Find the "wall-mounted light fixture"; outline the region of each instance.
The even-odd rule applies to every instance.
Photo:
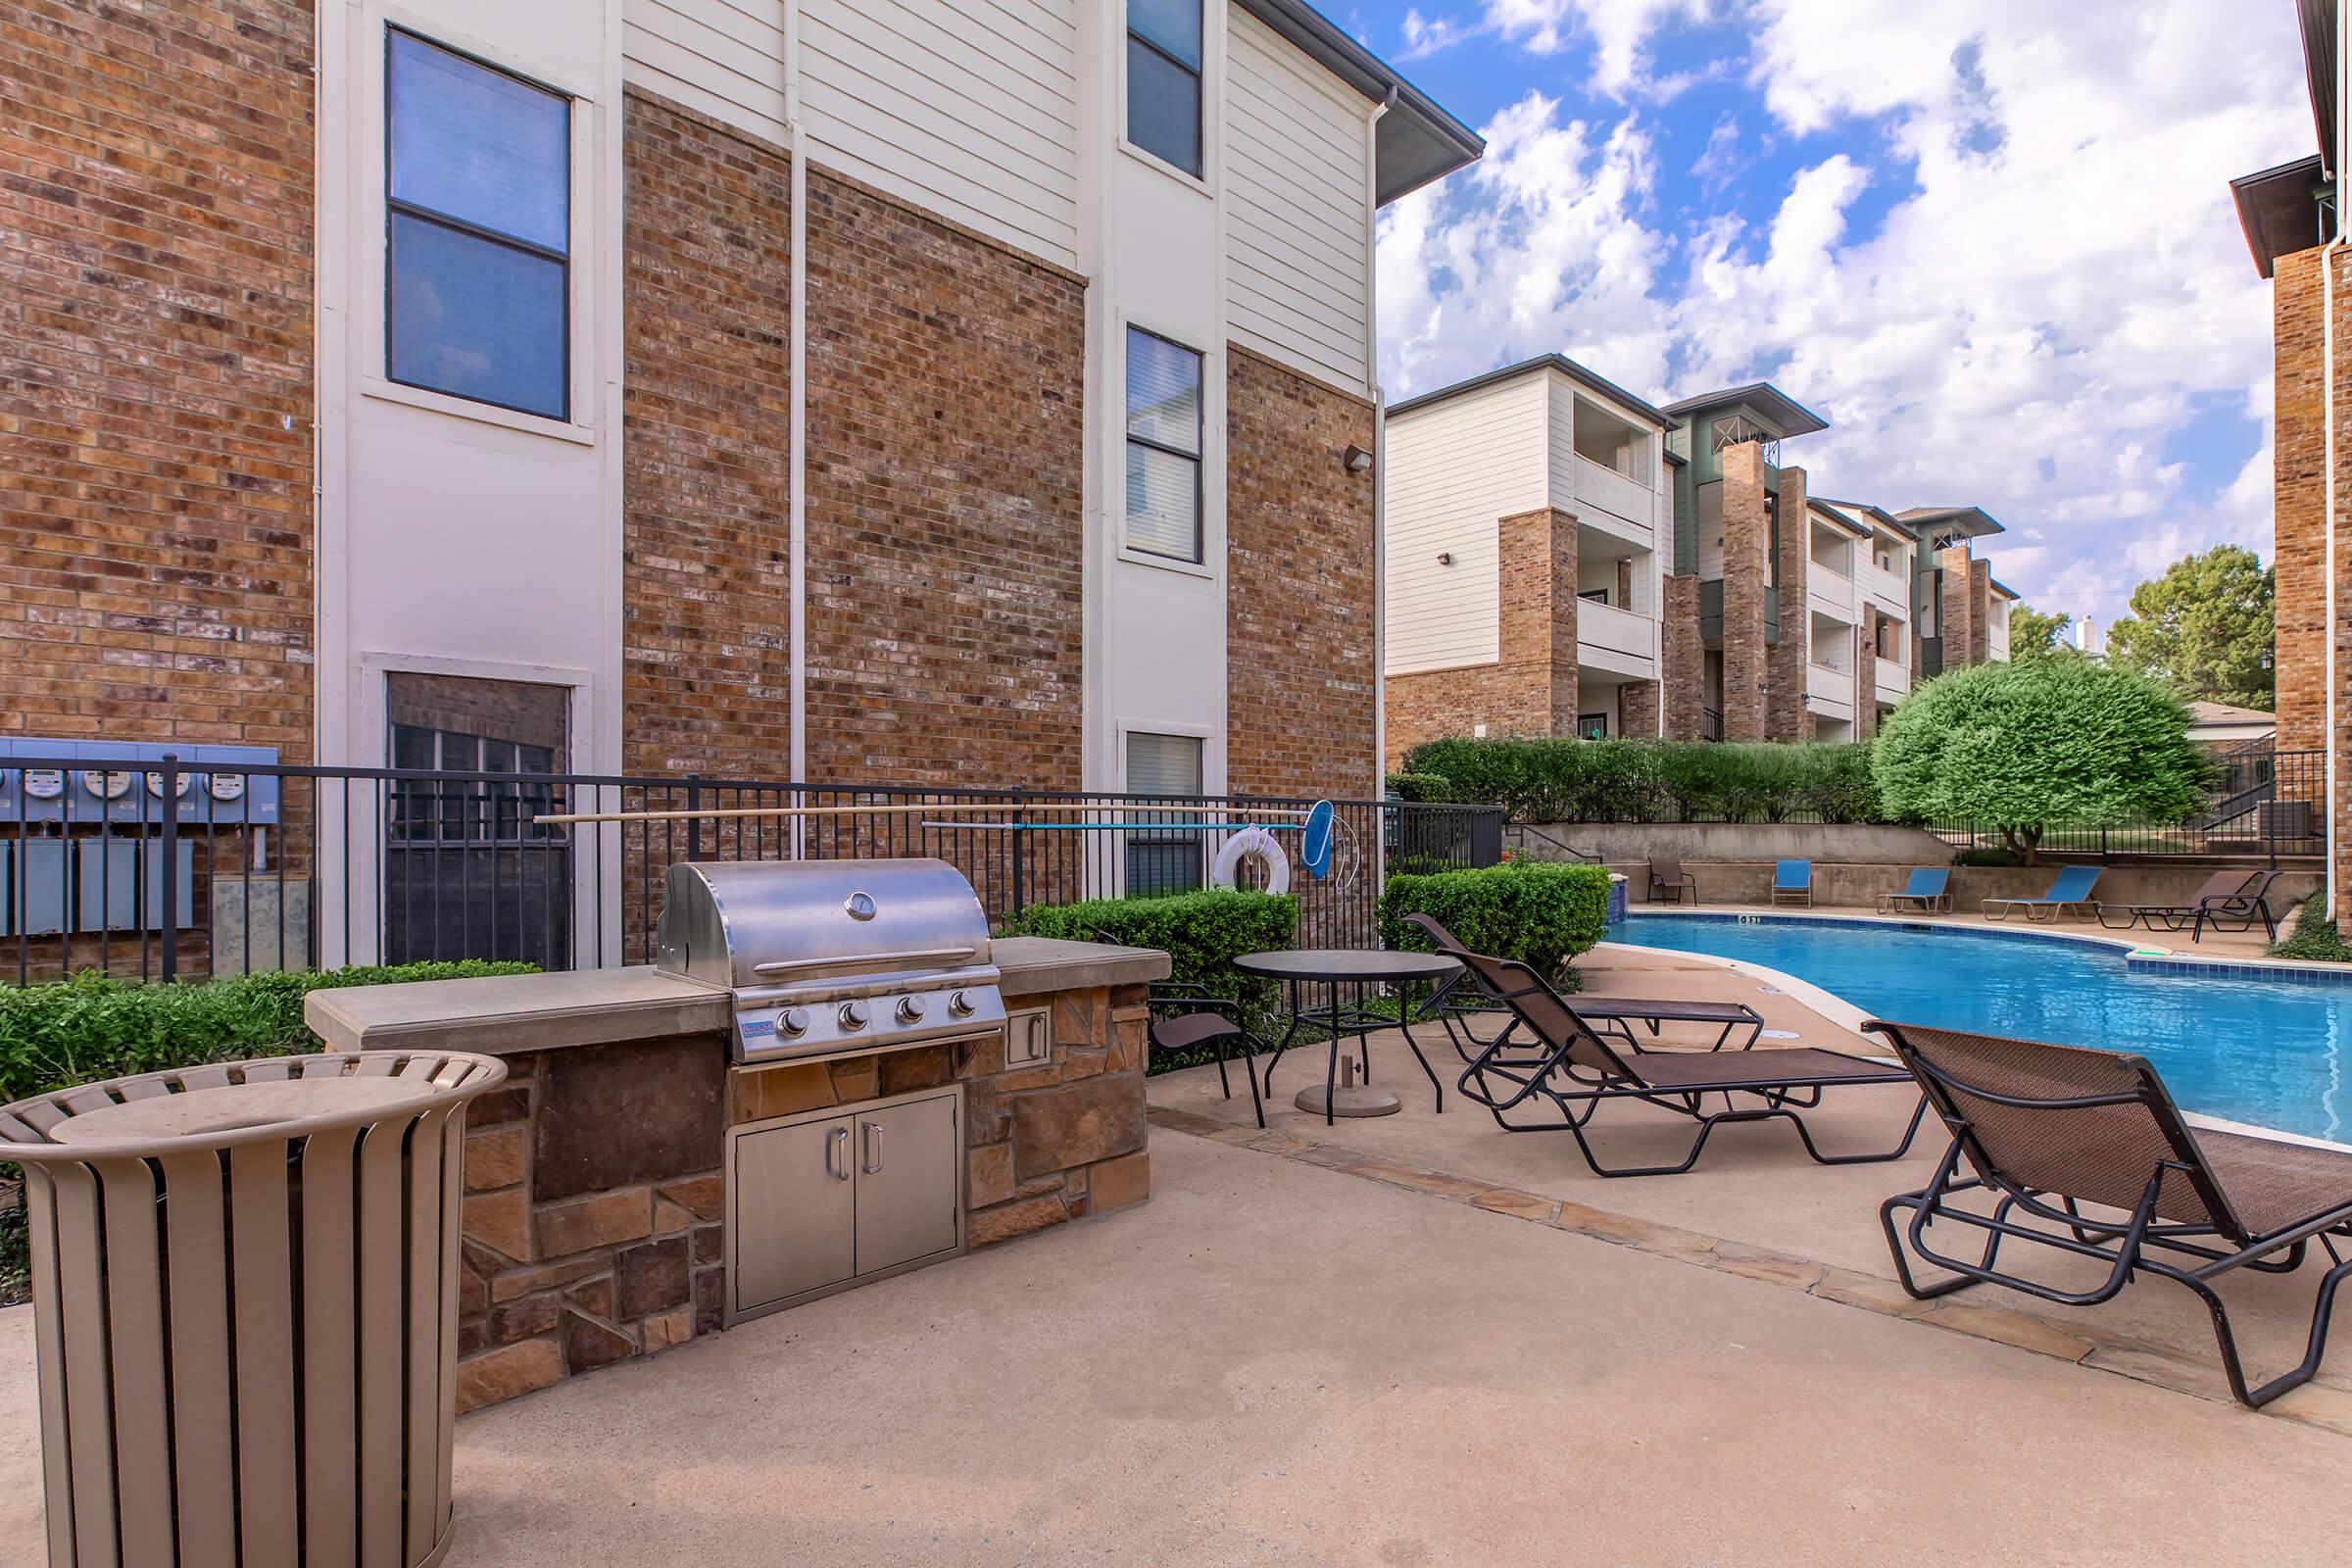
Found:
[[[1453,555],[1449,552],[1441,552],[1437,558],[1437,563],[1442,566],[1450,566],[1453,563]]]
[[[1371,469],[1373,463],[1373,456],[1371,452],[1358,446],[1351,444],[1346,448],[1343,460],[1346,470],[1351,473],[1362,473]]]

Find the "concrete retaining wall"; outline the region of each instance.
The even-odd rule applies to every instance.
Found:
[[[2217,866],[2204,861],[2181,864],[2136,864],[2109,866],[2093,891],[2108,906],[2185,903]],[[1914,865],[1933,862],[1924,858],[1906,862],[1866,863],[1826,861],[1816,855],[1813,870],[1815,906],[1872,908],[1880,895],[1900,890]],[[1683,868],[1697,880],[1700,905],[1768,905],[1775,867],[1771,859],[1700,861],[1686,858]],[[1986,898],[2037,897],[2046,892],[2058,869],[2054,864],[2032,867],[1954,867],[1949,881],[1955,911],[1974,912]],[[2321,875],[2317,868],[2287,872],[2274,885],[2268,903],[2282,926],[2293,906],[2319,889]],[[1646,860],[1609,861],[1609,868],[1628,876],[1630,902],[1642,906],[1647,896]]]
[[[1940,864],[1949,862],[1951,848],[1922,829],[1866,824],[1615,824],[1562,823],[1535,825],[1523,838],[1532,858],[1570,859],[1544,837],[1611,862],[1670,855],[1690,861],[1751,861],[1791,858],[1868,863]],[[1516,840],[1507,827],[1506,844]]]

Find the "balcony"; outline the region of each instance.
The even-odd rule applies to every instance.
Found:
[[[1856,575],[1856,585],[1863,599],[1876,601],[1884,613],[1896,618],[1905,618],[1908,614],[1909,580],[1903,574],[1882,568],[1873,562],[1862,566]]]
[[[1808,663],[1806,681],[1806,707],[1820,716],[1850,719],[1853,715],[1855,688],[1852,673],[1820,663]]]
[[[1639,679],[1654,679],[1657,667],[1659,625],[1658,620],[1595,601],[1580,601],[1577,607],[1578,653],[1579,664]]]
[[[1874,679],[1877,697],[1882,702],[1895,701],[1908,692],[1910,685],[1910,672],[1905,665],[1895,661],[1881,658],[1875,660]]]
[[[1646,548],[1652,548],[1655,508],[1655,494],[1646,486],[1580,454],[1575,461],[1575,496],[1579,517],[1586,522]]]
[[[1820,562],[1815,562],[1807,579],[1809,608],[1814,613],[1849,626],[1860,622],[1855,583],[1850,578],[1820,569]]]

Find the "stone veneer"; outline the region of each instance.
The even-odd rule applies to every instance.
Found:
[[[1777,472],[1777,510],[1780,520],[1778,555],[1779,636],[1767,649],[1766,737],[1773,740],[1800,742],[1813,740],[1816,731],[1815,716],[1807,706],[1811,620],[1809,583],[1811,526],[1806,504],[1806,475],[1802,467],[1783,466]]]
[[[1860,610],[1860,622],[1855,635],[1855,694],[1853,738],[1858,742],[1875,737],[1879,722],[1877,692],[1877,653],[1881,615],[1875,605],[1865,603]]]
[[[2282,751],[2316,751],[2325,745],[2324,684],[2326,577],[2324,517],[2326,473],[2325,339],[2322,254],[2317,248],[2277,258],[2274,281],[2275,381],[2274,558],[2276,572],[2276,686],[2277,747]]]
[[[1700,740],[1705,703],[1705,657],[1698,606],[1700,578],[1693,574],[1665,576],[1662,588],[1661,652],[1661,685],[1666,739],[1680,741]]]
[[[1722,573],[1723,609],[1722,645],[1724,740],[1760,741],[1767,736],[1770,670],[1765,634],[1765,601],[1770,554],[1770,520],[1767,513],[1763,452],[1760,443],[1746,440],[1722,451],[1721,518],[1724,532]]]

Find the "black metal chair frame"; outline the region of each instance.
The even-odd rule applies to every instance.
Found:
[[[1660,1087],[1647,1082],[1538,974],[1525,963],[1471,955],[1435,920],[1416,914],[1404,917],[1468,965],[1474,956],[1511,975],[1517,983],[1505,990],[1487,983],[1488,994],[1511,1010],[1514,1021],[1473,1058],[1459,1081],[1460,1094],[1487,1107],[1498,1126],[1509,1132],[1570,1131],[1586,1163],[1597,1175],[1613,1178],[1686,1173],[1694,1166],[1716,1125],[1786,1118],[1794,1124],[1809,1157],[1823,1165],[1885,1162],[1906,1154],[1925,1116],[1925,1098],[1914,1109],[1899,1144],[1892,1151],[1841,1155],[1822,1152],[1799,1111],[1818,1108],[1829,1085],[1900,1083],[1910,1075],[1897,1069],[1856,1077],[1795,1078],[1769,1084],[1732,1072],[1722,1081]],[[1694,1120],[1698,1129],[1680,1163],[1612,1168],[1599,1161],[1584,1131],[1604,1102],[1633,1099]],[[1577,1040],[1551,1041],[1525,1009],[1521,1000],[1541,996],[1557,1004],[1610,1066],[1606,1075],[1569,1059]],[[1512,1122],[1504,1113],[1539,1096],[1553,1104],[1562,1119],[1557,1122]],[[1529,1054],[1507,1058],[1502,1054],[1522,1024],[1539,1044]],[[1740,1051],[1730,1054],[1751,1064],[1773,1054]],[[1709,1095],[1721,1095],[1725,1108],[1710,1113],[1704,1106]],[[1499,1094],[1489,1082],[1490,1075],[1510,1087]],[[1743,1105],[1734,1095],[1753,1096],[1760,1103]]]
[[[1245,1077],[1249,1083],[1257,1126],[1263,1130],[1266,1125],[1255,1068],[1255,1055],[1266,1047],[1246,1024],[1244,1004],[1236,999],[1214,997],[1203,984],[1172,981],[1153,983],[1146,1000],[1152,1012],[1148,1028],[1152,1050],[1197,1050],[1205,1045],[1215,1050],[1221,1088],[1226,1099],[1232,1099],[1227,1068],[1227,1040],[1238,1040],[1245,1061]],[[1232,1026],[1232,1033],[1212,1036],[1193,1046],[1163,1047],[1159,1040],[1160,1008],[1180,1009],[1176,1016],[1213,1013]]]
[[[1671,882],[1659,875],[1653,865],[1645,862],[1645,871],[1647,879],[1646,896],[1649,902],[1660,902],[1658,896],[1661,891],[1671,891],[1674,896],[1673,902],[1680,906],[1687,889],[1690,906],[1697,906],[1700,901],[1694,874],[1682,870],[1677,880]]]
[[[2191,905],[2140,905],[2121,906],[2126,917],[2121,923],[2108,919],[2109,906],[2093,903],[2091,910],[2105,929],[2128,930],[2140,923],[2148,930],[2174,933],[2192,928],[2192,942],[2199,942],[2209,921],[2219,930],[2248,931],[2259,918],[2270,940],[2277,941],[2277,924],[2266,896],[2278,873],[2250,871],[2236,892],[2228,895],[2208,896]],[[2236,920],[2234,927],[2222,924],[2225,920]]]
[[[2114,1298],[2141,1271],[2171,1280],[2195,1293],[2208,1309],[2230,1388],[2239,1402],[2257,1408],[2315,1376],[2325,1354],[2335,1290],[2352,1271],[2352,1258],[2336,1247],[2336,1238],[2352,1239],[2352,1204],[2342,1205],[2265,1235],[2254,1236],[2237,1220],[2219,1182],[2152,1065],[2138,1056],[2124,1056],[2139,1080],[2129,1092],[2051,1098],[2017,1097],[1969,1084],[1929,1061],[1903,1037],[1900,1025],[1874,1019],[1863,1026],[1889,1039],[1954,1138],[1926,1188],[1888,1198],[1881,1206],[1882,1225],[1903,1289],[1915,1298],[1932,1299],[1988,1282],[2061,1305],[2097,1305]],[[2087,1216],[2074,1197],[2030,1188],[2003,1176],[1954,1097],[1955,1091],[1989,1102],[2026,1109],[2059,1111],[2137,1104],[2153,1118],[2174,1152],[2152,1171],[2134,1207],[2121,1223]],[[2226,1304],[2209,1282],[2238,1269],[2281,1275],[2300,1267],[2315,1237],[2332,1264],[2320,1282],[2304,1359],[2294,1369],[2256,1387],[2248,1385]],[[1995,1268],[2001,1244],[2011,1238],[2109,1263],[2108,1277],[2089,1291],[2066,1291]],[[2160,1221],[2155,1209],[2168,1173],[2187,1182],[2210,1220],[2197,1223]],[[1986,1232],[1983,1255],[1972,1262],[1929,1248],[1927,1231],[1938,1220]],[[1949,1205],[1953,1195],[1978,1191],[2000,1196],[1989,1215]],[[1902,1241],[1921,1258],[1957,1277],[1922,1285],[1913,1273]],[[2064,1234],[2022,1226],[2009,1217],[2018,1210],[2062,1228]],[[2153,1248],[2202,1260],[2186,1267],[2152,1254]],[[1898,1233],[1896,1215],[1902,1209],[1913,1215],[1906,1230]],[[1963,1154],[1978,1175],[1959,1175]]]
[[[1650,1039],[1662,1041],[1664,1022],[1723,1024],[1707,1051],[1722,1052],[1742,1026],[1749,1032],[1736,1049],[1743,1052],[1756,1047],[1766,1023],[1761,1013],[1743,1004],[1735,1004],[1744,1016],[1728,1019],[1697,1015],[1670,1000],[1604,997],[1580,1002],[1573,1010],[1598,1033],[1621,1042],[1639,1054],[1649,1052],[1631,1025],[1637,1021],[1646,1027]],[[1440,985],[1419,1012],[1424,1019],[1434,1017],[1445,1027],[1458,1056],[1466,1063],[1501,1039],[1480,1039],[1469,1020],[1499,1013],[1509,1015],[1501,1033],[1505,1036],[1518,1027],[1506,1004],[1489,995],[1474,972],[1465,966],[1460,973]],[[1466,998],[1457,994],[1465,990],[1476,993]]]

